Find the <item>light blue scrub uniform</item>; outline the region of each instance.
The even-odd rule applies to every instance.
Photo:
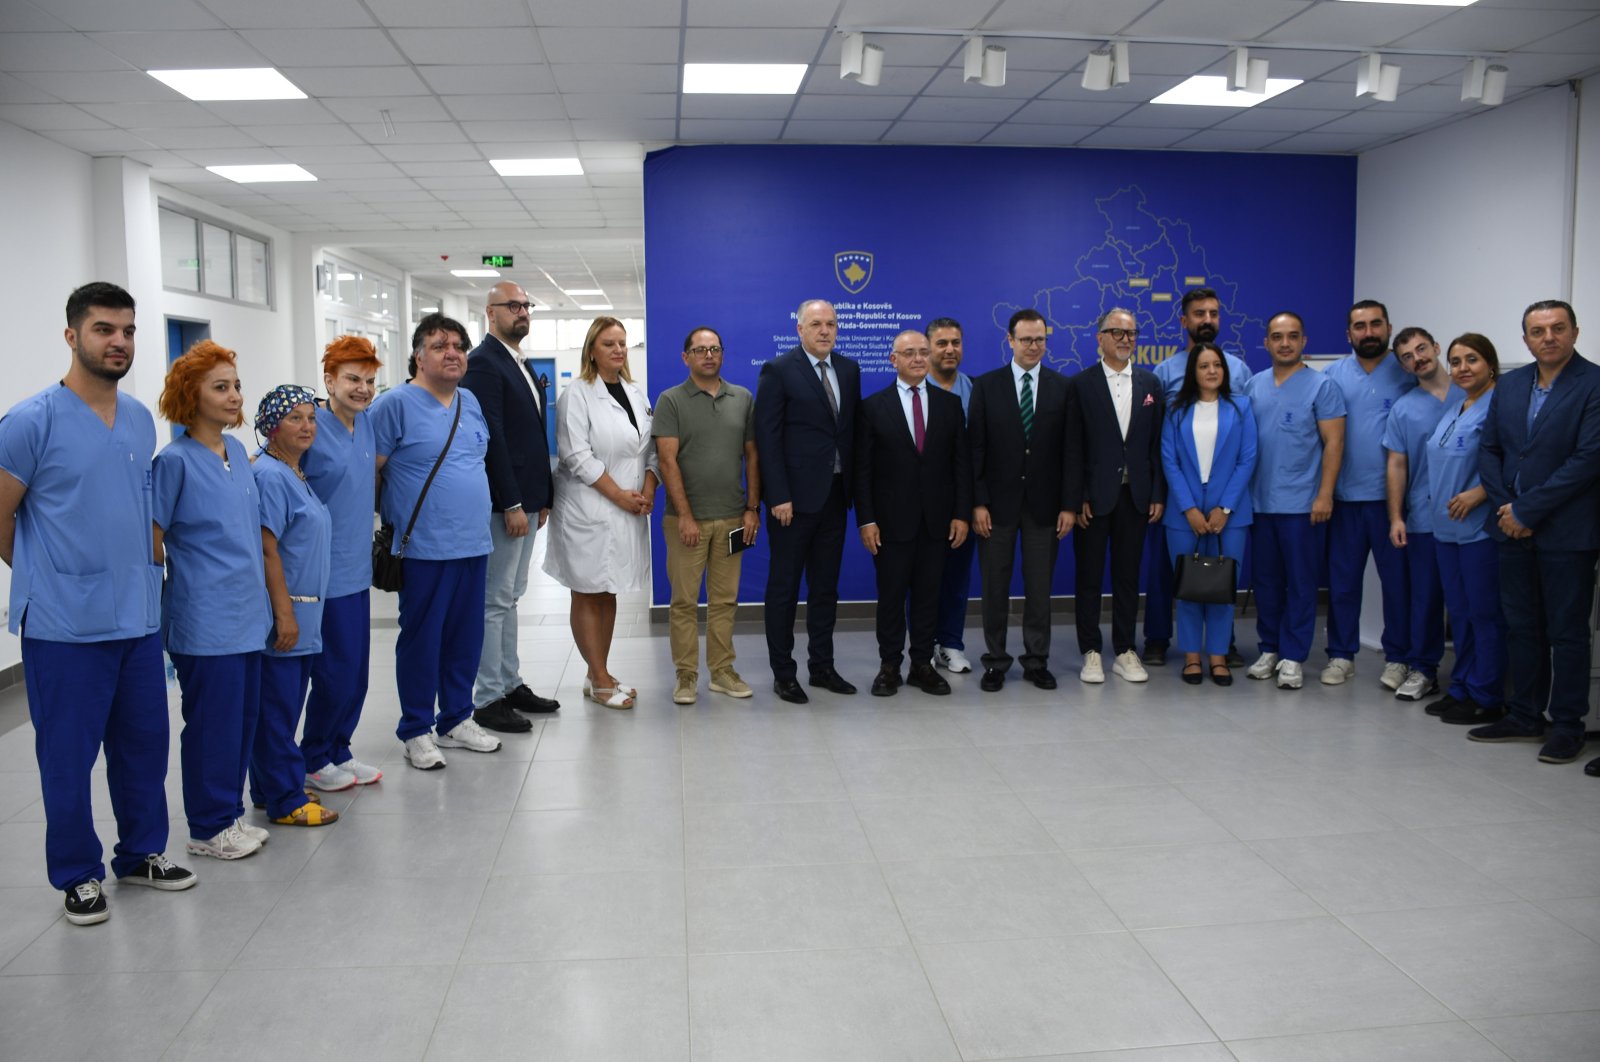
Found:
[[[269,454],[260,453],[253,465],[259,499],[260,527],[274,536],[298,630],[296,645],[284,652],[271,647],[277,635],[276,625],[268,634],[261,666],[260,716],[253,746],[250,771],[253,801],[264,804],[269,818],[285,818],[306,803],[304,762],[295,740],[313,662],[322,649],[321,625],[329,578],[332,521],[327,507],[290,467]]]
[[[350,742],[357,727],[368,688],[370,653],[370,618],[371,548],[373,527],[376,446],[369,412],[358,412],[351,431],[324,405],[316,410],[318,432],[312,447],[300,461],[312,489],[327,506],[332,520],[330,575],[322,619],[322,651],[313,659],[300,748],[306,774],[351,760]]]
[[[378,454],[385,457],[381,511],[384,521],[394,525],[397,550],[423,485],[448,436],[458,402],[462,413],[454,440],[429,490],[404,553],[404,585],[399,594],[399,635],[396,642],[396,680],[402,711],[396,733],[402,742],[436,729],[444,734],[473,713],[472,689],[482,649],[487,560],[492,545],[489,528],[491,505],[485,462],[489,432],[475,394],[459,387],[448,407],[418,384],[391,389],[378,397],[370,411]]]
[[[118,835],[110,870],[121,877],[167,846],[168,826],[165,792],[169,724],[159,638],[160,569],[153,564],[151,533],[151,458],[155,444],[154,421],[137,400],[119,393],[111,428],[70,389],[58,383],[18,403],[0,422],[0,466],[27,489],[17,512],[10,590],[9,631],[19,635],[46,820],[46,865],[51,886],[62,891],[106,876],[102,845],[94,830],[89,778],[103,743],[110,797]]]
[[[154,522],[162,528],[168,575],[163,595],[162,630],[182,691],[183,728],[180,753],[186,814],[192,839],[207,841],[244,814],[242,797],[258,714],[261,652],[272,623],[265,587],[256,481],[243,443],[224,435],[226,462],[187,434],[171,442],[154,460]]]

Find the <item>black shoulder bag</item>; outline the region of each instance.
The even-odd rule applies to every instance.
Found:
[[[393,551],[394,529],[393,524],[382,524],[374,534],[372,553],[373,572],[372,583],[374,588],[388,592],[396,592],[403,587],[403,556],[428,491],[451,446],[461,416],[461,401],[458,394],[455,399],[456,409],[449,435],[420,492],[397,551]]]

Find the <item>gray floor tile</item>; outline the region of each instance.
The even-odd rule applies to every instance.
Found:
[[[874,858],[853,807],[846,801],[810,803],[685,805],[684,811],[686,865],[693,868],[867,862]]]
[[[832,756],[825,752],[808,754],[707,757],[686,761],[683,782],[685,804],[809,802],[845,800],[847,794]]]
[[[1448,762],[1421,745],[1387,731],[1375,729],[1356,729],[1319,734],[1316,741],[1307,741],[1302,736],[1289,733],[1270,734],[1265,739],[1280,749],[1285,759],[1315,770],[1347,771],[1352,769],[1371,770],[1388,768],[1421,769],[1446,766]]]
[[[816,719],[809,710],[780,703],[775,707],[752,700],[733,707],[714,705],[685,710],[681,716],[683,754],[690,759],[713,757],[790,755],[825,752],[827,747]]]
[[[679,807],[634,807],[525,812],[513,813],[492,873],[497,876],[680,869],[683,865],[683,816]]]
[[[403,759],[384,767],[384,778],[380,783],[359,788],[353,807],[362,817],[383,814],[412,816],[449,814],[467,809],[480,812],[509,812],[514,806],[529,768],[529,761],[509,758],[500,753],[480,754],[460,749],[443,749],[448,764],[444,770],[421,771],[410,767]]]
[[[1061,848],[1066,850],[1234,840],[1232,835],[1172,785],[1060,790],[1024,793],[1021,798]]]
[[[833,757],[851,797],[859,799],[916,797],[937,794],[975,793],[1002,793],[1010,791],[1007,782],[977,748],[957,748],[919,749],[865,749],[834,752]]]
[[[906,931],[877,866],[858,864],[699,869],[686,873],[689,952],[711,953],[896,946],[908,943]]]
[[[1190,692],[1170,700],[1150,697],[1148,686],[1131,686],[1111,677],[1109,661],[1107,661],[1108,684],[1115,683],[1109,689],[1123,695],[1124,701],[1114,707],[1113,713],[1107,721],[1117,737],[1140,739],[1169,737],[1175,735],[1228,733],[1239,731],[1239,727],[1204,701],[1225,702],[1230,695],[1206,686],[1198,698],[1203,703],[1195,703],[1197,698]],[[1222,695],[1213,699],[1213,693]]]
[[[985,747],[982,755],[1000,774],[1012,789],[1018,791],[1080,787],[1121,786],[1159,784],[1163,779],[1135,754],[1140,743],[1132,741],[1084,741],[1068,743],[1047,743]]]
[[[958,726],[975,746],[1051,743],[1090,740],[1109,740],[1119,736],[1113,726],[1109,711],[1085,709],[1082,705],[1063,703],[1059,696],[1038,691],[1050,703],[1038,704],[1016,704],[1010,692],[1013,682],[1007,686],[1005,693],[994,695],[999,704],[979,714],[958,714],[954,717]]]
[[[42,816],[42,803],[39,778],[36,773],[28,771],[0,771],[0,823],[4,823],[31,806],[38,805]]]
[[[331,828],[339,831],[316,849],[298,879],[304,881],[348,881],[363,878],[482,878],[488,874],[503,839],[510,815],[506,812],[458,812],[447,815],[347,815]]]
[[[1322,915],[1326,910],[1240,842],[1075,851],[1071,858],[1092,885],[1130,929],[1261,921]]]
[[[537,761],[550,760],[578,760],[598,758],[678,758],[681,754],[680,734],[674,716],[649,717],[614,712],[612,717],[552,720],[546,723],[533,758]]]
[[[463,963],[525,962],[685,955],[685,906],[683,872],[675,870],[608,873],[523,875],[491,878],[479,905],[461,959]]]
[[[1178,782],[1227,780],[1280,771],[1284,768],[1286,758],[1281,749],[1261,738],[1245,732],[1207,733],[1180,736],[1158,735],[1138,743],[1134,753],[1163,781]]]
[[[693,956],[689,959],[691,1035],[695,1062],[936,1062],[960,1058],[922,970],[910,947]]]
[[[1344,923],[1418,983],[1462,1017],[1473,1018],[1600,1009],[1600,947],[1531,904],[1513,903],[1346,916]]]
[[[1472,1023],[1480,1032],[1491,1040],[1508,1056],[1516,1062],[1593,1062],[1597,1045],[1600,1041],[1600,1010],[1586,1012],[1480,1019]]]
[[[0,910],[5,914],[0,919],[0,974],[4,973],[7,963],[52,927],[55,922],[62,920],[64,894],[46,885],[0,889]]]
[[[1295,772],[1222,781],[1183,783],[1179,787],[1186,796],[1239,838],[1247,840],[1266,838],[1377,831],[1395,828],[1394,820],[1360,799],[1355,788],[1329,776]]]
[[[617,807],[638,805],[659,806],[681,803],[684,767],[678,758],[633,758],[629,759],[536,760],[529,769],[516,805],[519,811]]]
[[[1300,920],[1143,931],[1136,936],[1220,1038],[1228,1040],[1443,1021],[1453,1015],[1358,937],[1332,917]]]
[[[1592,896],[1600,879],[1600,847],[1585,827],[1573,820],[1553,818],[1538,822],[1431,828],[1418,831],[1420,835],[1480,872],[1531,900]]]
[[[996,1060],[996,1062],[1236,1062],[1235,1056],[1220,1042],[1115,1051],[1076,1053],[1067,1055],[1030,1056],[1025,1059]]]
[[[971,793],[967,794],[940,794],[908,799],[855,801],[856,810],[877,859],[884,862],[926,858],[984,857],[1056,850],[1049,834],[1018,797],[1010,794]]]
[[[482,877],[457,882],[422,879],[380,879],[349,882],[295,882],[257,930],[233,964],[237,969],[327,969],[360,966],[420,966],[456,963],[484,888]]]
[[[60,1062],[65,1059],[100,1059],[122,1057],[136,1044],[148,1056],[159,1056],[200,1005],[221,975],[217,971],[171,973],[158,978],[136,973],[98,973],[57,976],[0,977],[0,1052],[6,1062]]]
[[[1592,940],[1600,943],[1600,896],[1591,896],[1540,901],[1538,906]]]
[[[915,944],[1030,938],[1120,930],[1123,925],[1068,858],[1054,853],[959,859],[923,860],[882,864],[883,873]]]
[[[1351,773],[1351,782],[1361,793],[1363,800],[1410,828],[1546,820],[1550,815],[1549,809],[1505,786],[1480,772],[1452,765],[1382,770],[1358,770]]]
[[[959,725],[955,714],[946,710],[914,711],[875,708],[870,710],[815,713],[818,726],[828,747],[835,752],[849,750],[971,747],[969,741]]]
[[[684,958],[645,958],[618,960],[460,966],[446,998],[426,1059],[430,1062],[482,1062],[487,1059],[540,1057],[544,1059],[625,1060],[629,1062],[687,1062],[690,1055]],[[508,1006],[506,1000],[525,1001],[527,1005]]]
[[[1517,895],[1409,831],[1255,840],[1250,847],[1334,914],[1474,904],[1515,899]]]
[[[1345,1062],[1350,1059],[1365,1062],[1506,1062],[1506,1056],[1468,1024],[1455,1022],[1248,1040],[1232,1040],[1227,1045],[1240,1062]]]
[[[920,948],[927,974],[964,1059],[989,1059],[1084,1051],[1101,1051],[1215,1040],[1211,1031],[1135,941],[1126,933],[1103,933],[1043,939],[930,945]]]
[[[30,854],[30,858],[0,861],[0,889],[23,888],[49,884],[44,860],[45,844],[45,825],[42,820],[0,823],[0,850]]]

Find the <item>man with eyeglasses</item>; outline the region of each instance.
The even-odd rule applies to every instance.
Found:
[[[735,698],[751,698],[752,690],[736,672],[732,634],[738,596],[742,555],[734,550],[755,544],[759,525],[760,476],[755,443],[753,396],[749,390],[720,378],[725,351],[719,333],[707,326],[692,330],[684,340],[683,360],[689,371],[689,379],[659,395],[652,426],[667,502],[663,530],[671,588],[670,640],[676,673],[674,703],[689,704],[697,701],[699,657],[697,607],[703,577],[707,604],[706,655],[711,690]]]
[[[487,335],[471,353],[462,386],[476,395],[489,429],[486,465],[493,509],[489,520],[492,548],[487,565],[483,648],[474,685],[475,720],[485,728],[509,734],[530,731],[532,723],[517,712],[550,713],[560,709],[558,701],[534,694],[521,678],[517,644],[517,602],[526,590],[536,531],[544,526],[554,497],[546,429],[546,396],[523,359],[520,343],[529,333],[532,303],[522,286],[505,280],[491,287],[486,298]]]
[[[1079,512],[1073,543],[1076,557],[1074,602],[1078,644],[1084,660],[1079,679],[1092,685],[1106,681],[1102,659],[1104,639],[1100,626],[1102,588],[1109,554],[1112,591],[1112,671],[1126,681],[1138,683],[1149,681],[1136,647],[1140,565],[1148,526],[1158,523],[1164,510],[1166,483],[1161,458],[1161,419],[1165,406],[1161,385],[1152,371],[1131,364],[1137,341],[1137,321],[1130,311],[1116,307],[1102,315],[1096,327],[1101,360],[1072,378],[1067,431],[1083,459],[1070,467],[1067,506]]]

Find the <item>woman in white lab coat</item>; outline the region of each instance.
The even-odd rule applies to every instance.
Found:
[[[649,576],[648,529],[659,473],[651,430],[652,412],[644,392],[633,384],[628,365],[626,332],[621,322],[610,317],[595,318],[585,339],[579,376],[557,400],[558,467],[543,570],[571,590],[571,631],[588,668],[583,693],[610,708],[633,708],[636,690],[622,685],[608,670],[607,659],[615,625],[617,593],[645,589]]]

